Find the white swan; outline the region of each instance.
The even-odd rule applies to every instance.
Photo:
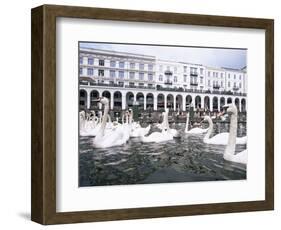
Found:
[[[207,132],[209,128],[204,129],[202,128],[197,127],[193,128],[190,130],[188,130],[189,122],[189,118],[190,116],[188,112],[187,115],[186,122],[185,133],[190,134],[202,134]]]
[[[209,128],[205,136],[204,137],[203,142],[207,144],[225,145],[227,145],[229,136],[229,133],[226,132],[220,133],[210,138],[211,135],[213,131],[213,124],[212,119],[208,116],[204,116],[204,121],[207,121],[209,124]],[[246,144],[247,142],[247,137],[245,136],[243,137],[236,137],[236,144]],[[237,125],[236,126],[237,128]]]
[[[224,154],[223,156],[225,160],[229,161],[243,164],[247,164],[247,162],[248,154],[247,149],[243,151],[236,154],[235,155],[235,150],[237,138],[236,139],[237,131],[237,109],[235,105],[232,104],[225,106],[229,108],[227,108],[227,113],[230,114],[230,128],[228,140],[227,145],[225,149]]]
[[[168,119],[168,115],[167,111],[164,113],[163,114],[162,131],[160,132],[154,132],[152,133],[148,136],[141,136],[141,141],[144,142],[153,142],[157,143],[167,141],[173,140],[174,135],[173,134],[173,133],[169,131],[169,126],[167,121]]]
[[[103,105],[104,103],[104,114],[103,114],[101,126],[96,136],[93,140],[93,146],[96,148],[105,148],[122,145],[126,143],[128,141],[129,137],[129,124],[125,124],[125,125],[121,127],[117,127],[116,129],[112,129],[105,132],[106,128],[106,121],[108,117],[107,117],[109,110],[109,100],[105,97],[100,97],[99,100]]]

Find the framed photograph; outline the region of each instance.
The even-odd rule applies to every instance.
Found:
[[[50,5],[45,5],[32,9],[32,203],[31,219],[42,224],[53,224],[163,217],[221,213],[267,210],[273,210],[274,204],[274,21],[270,19],[247,18],[94,8]]]

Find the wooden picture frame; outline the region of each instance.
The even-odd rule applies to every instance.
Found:
[[[123,10],[82,7],[46,5],[32,9],[32,115],[32,190],[31,220],[43,224],[57,224],[83,222],[135,219],[193,215],[268,210],[273,210],[274,206],[274,72],[274,21],[269,19],[248,18],[202,15]],[[258,201],[189,205],[156,207],[105,210],[95,211],[63,212],[56,212],[56,21],[57,17],[111,20],[137,22],[180,24],[225,27],[247,28],[264,29],[266,38],[265,64],[266,68],[265,73],[266,79],[265,89],[266,93],[265,106],[265,118],[266,130],[265,141],[266,145],[265,174],[265,200]]]

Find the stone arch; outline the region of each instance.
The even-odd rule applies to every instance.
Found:
[[[240,111],[240,105],[239,102],[240,104],[239,98],[235,98],[235,105],[238,111]]]
[[[162,94],[158,94],[157,97],[157,110],[162,109],[166,108],[165,107],[164,102],[165,104],[165,99],[164,101],[165,96]]]
[[[213,97],[212,104],[213,102],[213,111],[218,111],[219,110],[218,105],[218,97],[214,96],[216,97]]]
[[[144,94],[140,92],[138,93],[137,93],[136,97],[136,101],[138,104],[139,108],[143,110],[144,108]]]
[[[168,94],[167,97],[167,108],[170,108],[168,109],[173,110],[174,106],[174,96],[172,94]]]
[[[80,109],[86,109],[87,107],[87,96],[88,94],[86,90],[82,89],[80,89],[79,92],[79,105]]]
[[[195,99],[195,106],[196,110],[197,108],[201,108],[201,97],[200,96],[196,96]]]
[[[154,106],[154,95],[152,93],[148,93],[146,96],[146,109],[153,110]]]
[[[116,91],[115,93],[114,91],[113,98],[113,109],[120,110],[122,109],[122,93],[120,91]]]

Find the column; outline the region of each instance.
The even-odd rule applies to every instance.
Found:
[[[89,91],[85,91],[87,92],[87,109],[90,109],[91,102],[90,93]]]
[[[167,107],[167,95],[164,94],[164,108],[166,111]]]
[[[144,95],[144,110],[146,110],[146,95]]]
[[[218,96],[218,110],[220,113],[220,98]]]
[[[204,97],[205,96],[201,95],[201,108],[204,109],[205,109],[205,106]]]
[[[177,110],[176,105],[176,96],[173,95],[173,99],[174,101],[173,106],[173,110],[176,111]]]
[[[125,110],[126,108],[126,93],[124,96],[122,93],[122,110]]]
[[[182,110],[185,111],[186,111],[186,98],[183,94],[182,96]]]
[[[114,102],[114,92],[111,92],[110,106],[110,109],[113,110]]]
[[[243,112],[242,107],[242,99],[240,99],[239,102],[240,111]]]
[[[212,96],[208,97],[210,98],[210,109],[209,107],[210,111],[213,111],[213,97]]]
[[[153,105],[153,110],[156,111],[157,109],[157,95],[155,95],[157,94],[153,95],[153,102],[154,100]]]

